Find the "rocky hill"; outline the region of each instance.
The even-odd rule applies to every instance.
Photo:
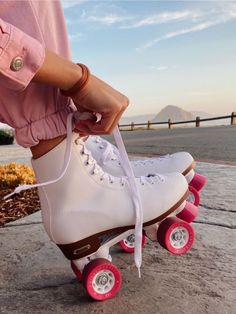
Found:
[[[186,111],[182,109],[179,107],[171,105],[169,105],[164,108],[156,115],[152,121],[153,122],[161,122],[168,121],[169,118],[173,121],[177,122],[178,121],[192,120],[196,118],[196,117],[192,112]]]

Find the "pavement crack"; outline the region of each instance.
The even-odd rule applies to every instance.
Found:
[[[0,227],[0,228],[4,229],[5,228],[12,228],[24,226],[35,225],[42,224],[42,220],[41,222],[34,222],[28,223],[24,223],[13,225],[6,225],[8,224],[1,226]]]
[[[215,226],[226,228],[234,230],[236,230],[236,226],[232,226],[225,224],[221,223],[223,224],[216,223],[214,222],[210,222],[197,220],[195,221],[194,222],[194,223],[201,224],[203,224]]]
[[[218,208],[212,207],[202,204],[200,204],[200,206],[208,210],[220,211],[225,212],[235,213],[236,215],[236,211],[232,210],[227,210],[223,208]]]

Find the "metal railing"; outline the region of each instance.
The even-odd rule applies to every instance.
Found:
[[[136,123],[132,122],[129,124],[123,124],[119,125],[120,130],[123,130],[121,129],[127,127],[130,129],[127,129],[133,131],[135,127],[146,127],[147,130],[151,129],[151,126],[159,125],[163,125],[167,124],[169,129],[171,129],[173,125],[186,124],[191,123],[195,123],[196,128],[197,127],[200,127],[200,123],[203,122],[209,121],[226,119],[230,119],[230,124],[232,125],[236,125],[236,112],[232,112],[232,114],[230,115],[217,117],[209,118],[205,118],[201,119],[200,117],[196,117],[196,119],[183,121],[172,122],[171,119],[168,119],[168,121],[158,122],[154,122],[148,121],[145,123]]]

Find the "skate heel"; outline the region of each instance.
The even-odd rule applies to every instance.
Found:
[[[73,243],[67,244],[57,244],[57,245],[67,259],[71,260],[80,259],[82,258],[90,255],[97,251],[101,245],[101,241],[98,236],[94,235],[87,238]]]
[[[133,226],[128,227],[123,227],[108,231],[104,232],[91,236],[79,241],[68,244],[56,244],[60,249],[66,258],[70,260],[76,260],[93,256],[93,257],[108,257],[109,253],[109,248],[117,243],[122,239],[129,236],[133,233]]]
[[[200,174],[196,173],[195,174],[193,178],[189,184],[191,186],[197,190],[198,191],[199,191],[203,188],[206,183],[206,177]]]

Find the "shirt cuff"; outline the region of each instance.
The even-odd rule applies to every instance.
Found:
[[[0,19],[0,84],[6,88],[11,89],[17,91],[21,91],[25,89],[28,85],[36,73],[42,65],[45,57],[45,48],[40,42],[23,32],[19,29],[12,25],[7,23]]]

